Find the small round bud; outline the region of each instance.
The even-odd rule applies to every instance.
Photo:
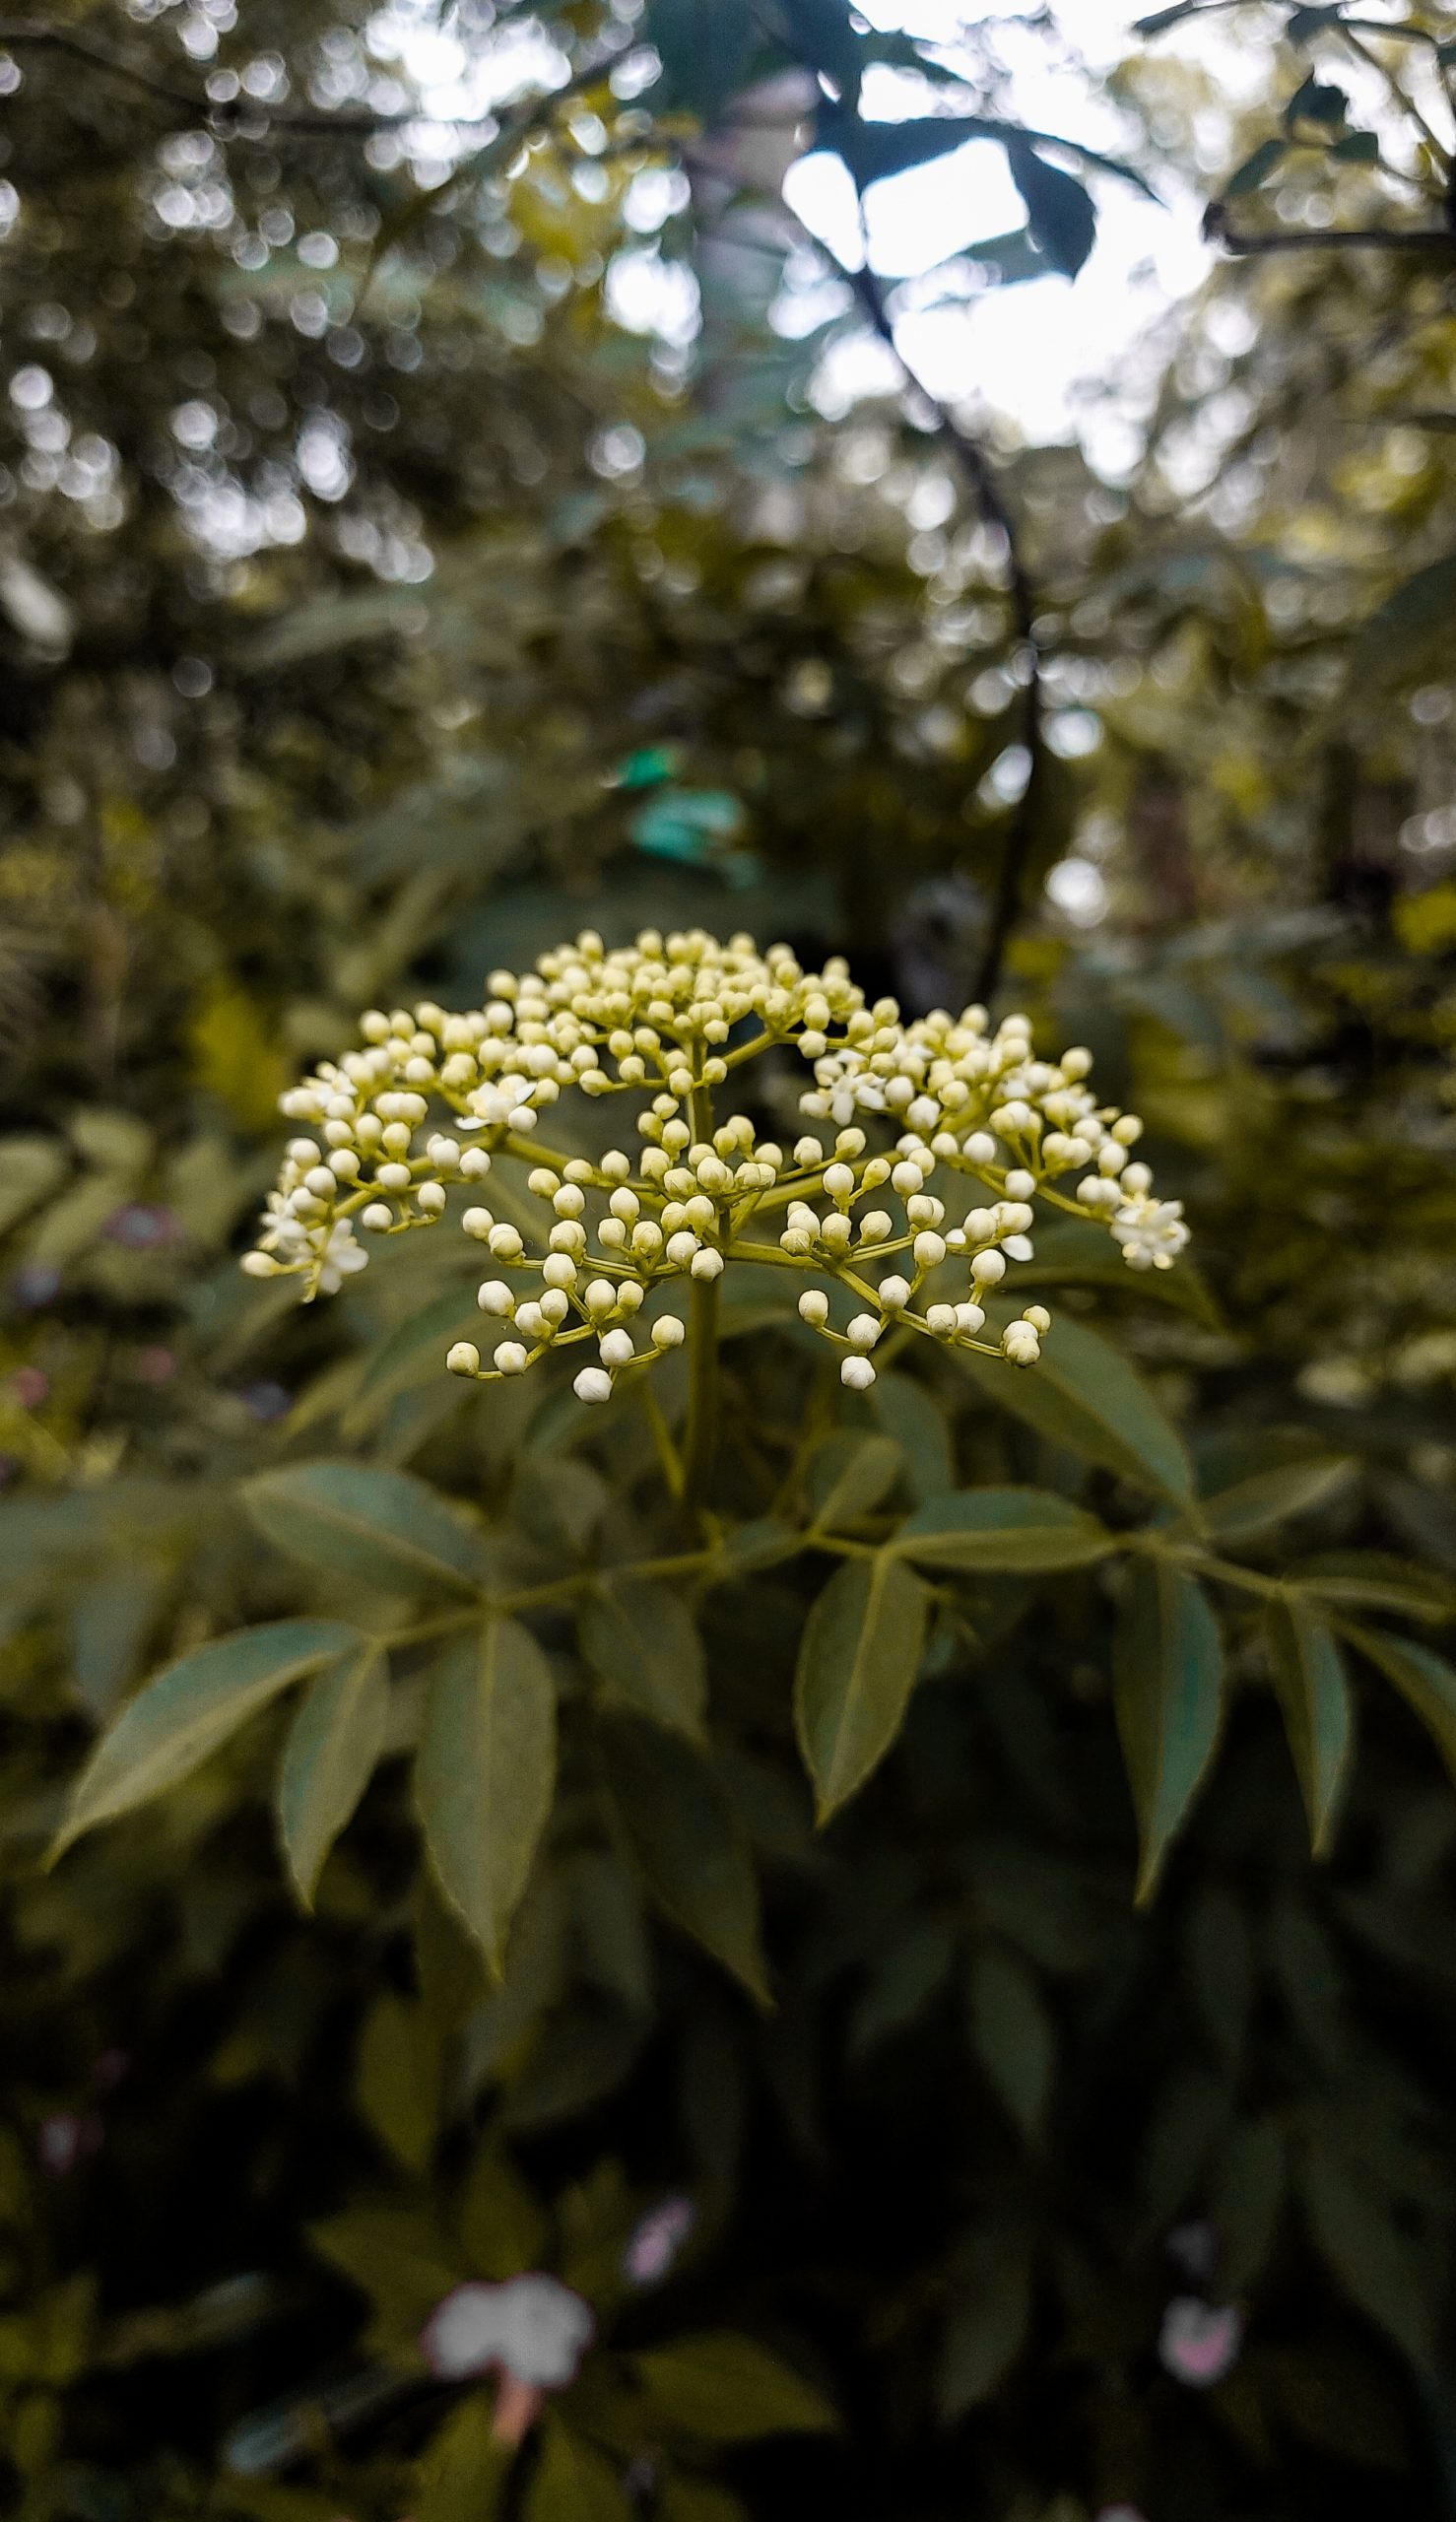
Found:
[[[915,1236],[912,1249],[917,1268],[924,1272],[937,1268],[946,1258],[947,1246],[944,1238],[938,1233],[931,1231],[922,1231]]]
[[[611,1399],[613,1390],[612,1377],[604,1368],[589,1366],[578,1371],[573,1381],[573,1390],[580,1401],[588,1405],[602,1405]]]
[[[881,1321],[875,1316],[865,1313],[854,1317],[847,1326],[846,1336],[853,1349],[868,1350],[878,1342],[883,1328]]]
[[[489,1247],[494,1257],[503,1261],[518,1261],[522,1256],[524,1247],[521,1235],[514,1227],[504,1224],[497,1224],[491,1230],[487,1238]]]
[[[671,1265],[680,1269],[687,1268],[699,1250],[698,1238],[695,1233],[686,1229],[669,1236],[666,1245],[666,1258]]]
[[[514,1312],[515,1294],[511,1288],[502,1281],[484,1282],[478,1290],[477,1304],[483,1312],[496,1318],[508,1319]]]
[[[862,1355],[847,1356],[842,1361],[840,1369],[840,1382],[854,1392],[867,1392],[876,1382],[876,1370],[870,1360]]]
[[[543,1264],[542,1274],[545,1285],[555,1291],[568,1290],[574,1286],[577,1275],[576,1263],[569,1255],[558,1252],[548,1254]]]
[[[813,1167],[822,1162],[824,1151],[819,1141],[805,1135],[796,1143],[793,1150],[794,1162],[801,1167]]]
[[[1004,1278],[1006,1271],[1006,1261],[998,1250],[988,1250],[975,1255],[970,1266],[970,1276],[976,1284],[984,1286],[994,1285]]]
[[[427,1153],[430,1161],[441,1168],[454,1167],[460,1160],[460,1150],[457,1141],[443,1134],[434,1134],[427,1144]]]
[[[677,1348],[683,1344],[686,1338],[686,1325],[680,1317],[672,1314],[664,1314],[653,1324],[651,1335],[656,1346],[663,1349]]]
[[[1023,1167],[1008,1171],[1005,1182],[1005,1189],[1008,1199],[1019,1202],[1025,1202],[1032,1198],[1035,1188],[1034,1177]]]
[[[599,1343],[599,1351],[603,1364],[614,1368],[624,1366],[631,1361],[635,1353],[630,1335],[625,1329],[615,1328],[603,1333]]]
[[[326,1165],[318,1165],[310,1168],[305,1177],[305,1186],[316,1196],[325,1200],[331,1199],[337,1191],[337,1177]]]
[[[801,1318],[812,1328],[822,1329],[827,1321],[829,1310],[828,1298],[823,1291],[812,1290],[804,1293],[798,1300],[798,1311]]]
[[[554,1329],[560,1326],[569,1313],[569,1299],[564,1291],[559,1288],[549,1287],[539,1302],[537,1309],[547,1325]]]
[[[1144,1124],[1138,1116],[1130,1113],[1121,1116],[1112,1126],[1112,1137],[1124,1147],[1131,1147],[1143,1136]]]
[[[584,1195],[577,1185],[568,1183],[562,1186],[554,1195],[552,1204],[557,1217],[563,1220],[578,1220],[585,1209]]]
[[[515,1326],[530,1339],[538,1339],[542,1337],[546,1327],[546,1321],[540,1304],[533,1299],[516,1305]]]
[[[893,1233],[893,1220],[887,1212],[876,1210],[865,1214],[860,1221],[859,1235],[862,1242],[880,1242],[890,1238]]]
[[[412,1179],[408,1165],[390,1162],[378,1167],[376,1177],[378,1187],[392,1193],[408,1192]]]
[[[846,1164],[836,1162],[827,1167],[824,1176],[824,1188],[828,1195],[836,1200],[846,1200],[852,1196],[855,1186],[855,1177],[850,1167]]]
[[[985,1130],[968,1135],[962,1145],[962,1154],[971,1163],[983,1166],[993,1163],[996,1156],[995,1140]]]
[[[525,1371],[529,1362],[528,1354],[525,1348],[517,1343],[505,1342],[496,1347],[494,1361],[496,1368],[501,1375],[514,1376]]]
[[[270,1278],[280,1273],[280,1265],[272,1256],[261,1251],[253,1250],[243,1256],[239,1266],[244,1274],[257,1279]]]
[[[879,1300],[887,1311],[900,1311],[909,1302],[912,1291],[909,1282],[901,1276],[893,1275],[881,1281],[878,1291]]]
[[[1034,1364],[1041,1354],[1035,1330],[1026,1322],[1019,1321],[1008,1325],[1002,1336],[1002,1350],[1010,1361],[1020,1366]]]
[[[316,1142],[309,1138],[297,1138],[287,1143],[287,1155],[294,1162],[301,1166],[310,1166],[318,1163],[321,1152]]]
[[[461,1222],[463,1230],[473,1238],[484,1239],[489,1235],[495,1225],[494,1215],[488,1210],[480,1207],[472,1207],[465,1212]]]
[[[1153,1177],[1151,1170],[1145,1163],[1137,1162],[1126,1165],[1121,1177],[1122,1188],[1125,1194],[1134,1197],[1142,1196],[1151,1189]]]
[[[927,1325],[933,1336],[943,1339],[954,1337],[958,1327],[955,1306],[938,1302],[928,1307],[926,1315]]]
[[[360,1222],[364,1228],[370,1231],[382,1232],[390,1228],[394,1223],[393,1214],[387,1206],[380,1202],[374,1202],[365,1207],[362,1214]]]
[[[1048,1333],[1051,1327],[1051,1315],[1045,1307],[1038,1304],[1032,1304],[1026,1308],[1025,1318],[1042,1336]]]
[[[358,1176],[360,1169],[360,1157],[354,1146],[341,1146],[333,1149],[328,1160],[330,1170],[338,1181],[352,1181]]]
[[[426,1216],[438,1216],[445,1210],[447,1194],[442,1184],[427,1180],[419,1186],[416,1195],[416,1206]]]
[[[955,1309],[958,1331],[964,1336],[973,1336],[981,1330],[985,1321],[984,1309],[973,1302],[963,1301],[957,1305]]]
[[[713,1248],[702,1248],[695,1253],[690,1266],[690,1275],[697,1282],[711,1282],[721,1276],[724,1266],[723,1254]]]
[[[463,1178],[470,1181],[480,1180],[490,1173],[492,1161],[489,1151],[482,1147],[474,1146],[465,1149],[459,1159],[459,1169]]]
[[[455,1375],[473,1377],[479,1373],[481,1365],[481,1354],[477,1347],[467,1342],[460,1342],[453,1345],[447,1353],[446,1361],[446,1370]]]

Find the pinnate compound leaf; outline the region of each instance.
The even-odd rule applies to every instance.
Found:
[[[551,1809],[556,1779],[556,1700],[550,1666],[532,1633],[515,1620],[493,1617],[446,1652],[431,1676],[416,1771],[416,1795],[430,1862],[440,1888],[479,1945],[495,1974],[501,1971],[506,1934]]]
[[[1285,1726],[1305,1805],[1313,1852],[1324,1855],[1329,1845],[1338,1800],[1349,1763],[1353,1732],[1353,1700],[1340,1649],[1329,1629],[1293,1600],[1272,1604],[1268,1617],[1268,1640]]]
[[[1218,1623],[1199,1586],[1179,1568],[1146,1562],[1133,1567],[1119,1612],[1115,1647],[1115,1703],[1118,1728],[1138,1821],[1141,1851],[1138,1896],[1141,1903],[1152,1896],[1169,1844],[1182,1824],[1212,1757],[1219,1734],[1223,1707],[1223,1651]]]
[[[1268,1529],[1288,1517],[1308,1511],[1323,1503],[1348,1483],[1357,1468],[1349,1457],[1319,1457],[1260,1471],[1200,1501],[1198,1513],[1205,1534],[1219,1542],[1239,1541]]]
[[[293,1720],[283,1758],[277,1799],[282,1840],[292,1876],[304,1907],[310,1906],[318,1878],[330,1849],[359,1804],[383,1748],[389,1704],[387,1657],[379,1644],[369,1639],[336,1660],[313,1679]]]
[[[1098,1520],[1054,1493],[1026,1487],[956,1492],[924,1502],[899,1527],[891,1546],[896,1555],[939,1568],[1034,1574],[1089,1565],[1116,1548],[1115,1538]]]
[[[633,2360],[643,2396],[643,2417],[663,2432],[707,2442],[747,2441],[783,2433],[836,2430],[837,2417],[824,2397],[788,2365],[750,2338],[724,2331],[682,2338],[665,2347],[640,2354]]]
[[[1361,1652],[1399,1692],[1433,1738],[1452,1779],[1456,1783],[1456,1668],[1423,1644],[1382,1632],[1352,1628],[1347,1631]]]
[[[86,1831],[144,1803],[191,1773],[253,1713],[286,1686],[362,1642],[357,1631],[336,1621],[296,1619],[239,1631],[197,1647],[148,1683],[102,1737],[75,1787],[55,1848],[56,1855]]]
[[[796,1724],[805,1762],[815,1785],[819,1820],[823,1824],[859,1789],[889,1750],[900,1728],[923,1650],[930,1597],[927,1587],[889,1550],[844,1563],[829,1580],[810,1611],[800,1649],[795,1686]]]
[[[579,1621],[581,1652],[616,1699],[694,1740],[702,1740],[707,1684],[705,1656],[695,1622],[680,1591],[646,1579],[609,1579],[600,1598],[589,1603]]]
[[[245,1483],[241,1493],[253,1519],[271,1542],[304,1562],[381,1591],[417,1590],[425,1583],[443,1583],[474,1591],[485,1581],[483,1539],[423,1479],[396,1469],[326,1460],[264,1474]]]
[[[1339,1607],[1349,1605],[1387,1611],[1408,1618],[1437,1623],[1449,1620],[1456,1609],[1456,1590],[1448,1579],[1418,1564],[1376,1552],[1329,1553],[1293,1563],[1286,1571],[1291,1583],[1316,1600]]]
[[[760,1942],[759,1893],[749,1841],[734,1805],[706,1759],[681,1737],[626,1716],[603,1719],[602,1746],[607,1783],[627,1843],[650,1891],[669,1917],[730,1970],[761,2004],[768,2002],[765,1968]]]
[[[1193,1473],[1179,1434],[1128,1361],[1112,1344],[1080,1322],[1058,1318],[1035,1365],[1025,1370],[963,1349],[952,1353],[990,1399],[1053,1442],[1143,1487],[1186,1504],[1193,1496]]]

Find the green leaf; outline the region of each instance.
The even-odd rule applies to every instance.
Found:
[[[1199,1502],[1198,1519],[1209,1538],[1222,1542],[1241,1541],[1292,1515],[1307,1512],[1326,1501],[1349,1482],[1357,1467],[1347,1457],[1322,1457],[1277,1467],[1255,1474]]]
[[[383,2317],[393,2335],[411,2343],[430,2311],[467,2274],[444,2235],[427,2216],[410,2209],[356,2207],[308,2226],[309,2239],[322,2256],[343,2273]]]
[[[375,1997],[362,2030],[356,2084],[358,2102],[365,2122],[408,2169],[423,2173],[432,2154],[439,2121],[442,2044],[423,2006],[386,1988]]]
[[[489,2390],[475,2389],[461,2399],[432,2437],[419,2464],[419,2481],[410,2499],[413,2522],[494,2522],[501,2512],[509,2475],[515,2463],[515,2446],[498,2442],[494,2437],[494,2396]]]
[[[1450,1619],[1456,1604],[1456,1592],[1449,1580],[1415,1563],[1374,1552],[1329,1553],[1293,1563],[1285,1571],[1290,1581],[1304,1592],[1328,1604],[1364,1606],[1438,1624]]]
[[[837,2417],[825,2398],[788,2365],[748,2337],[724,2331],[681,2338],[668,2346],[640,2354],[632,2359],[642,2396],[641,2414],[647,2429],[716,2443],[747,2441],[783,2433],[831,2431],[837,2429]]]
[[[1080,1322],[1058,1318],[1035,1366],[1025,1369],[960,1349],[951,1353],[987,1396],[1051,1441],[1141,1486],[1185,1504],[1193,1497],[1193,1473],[1179,1435],[1129,1362],[1112,1344]]]
[[[1223,1706],[1223,1652],[1218,1623],[1198,1585],[1181,1570],[1160,1562],[1134,1565],[1119,1611],[1115,1646],[1115,1703],[1118,1727],[1139,1825],[1141,1859],[1137,1895],[1141,1904],[1152,1896],[1170,1841],[1183,1822],[1218,1742]]]
[[[359,1804],[383,1748],[389,1707],[388,1665],[383,1648],[369,1640],[326,1668],[311,1684],[293,1720],[283,1758],[277,1798],[283,1845],[302,1904],[308,1908],[327,1854]]]
[[[929,1603],[928,1589],[889,1551],[881,1551],[872,1560],[855,1559],[840,1566],[815,1601],[803,1633],[795,1681],[795,1717],[801,1749],[816,1789],[818,1818],[822,1825],[864,1783],[899,1732],[923,1649]]]
[[[649,0],[643,32],[661,57],[670,102],[694,113],[709,125],[741,86],[752,62],[754,27],[750,0]]]
[[[902,1523],[888,1546],[895,1554],[934,1567],[1032,1574],[1092,1564],[1117,1547],[1115,1538],[1098,1520],[1054,1493],[1026,1488],[955,1492],[922,1504]]]
[[[1223,199],[1234,199],[1256,190],[1284,162],[1289,153],[1290,144],[1282,138],[1272,137],[1261,143],[1238,166],[1223,187]]]
[[[713,1573],[715,1581],[730,1582],[798,1556],[806,1546],[802,1534],[778,1517],[763,1517],[735,1528],[724,1535]]]
[[[1329,1629],[1295,1602],[1273,1603],[1268,1614],[1268,1640],[1286,1728],[1308,1818],[1313,1853],[1323,1855],[1329,1846],[1336,1807],[1350,1759],[1353,1728],[1353,1700],[1339,1648]]]
[[[936,2366],[936,2401],[942,2419],[950,2424],[989,2399],[1024,2347],[1029,2326],[1031,2306],[1031,2263],[1026,2245],[1019,2236],[993,2230],[982,2233],[958,2261],[955,2280],[960,2300],[947,2325]]]
[[[58,1855],[85,1831],[151,1799],[189,1774],[253,1713],[287,1685],[361,1642],[358,1632],[334,1621],[295,1620],[239,1631],[195,1649],[149,1682],[101,1738],[74,1789],[54,1851]]]
[[[624,2490],[618,2467],[600,2451],[554,2419],[545,2424],[542,2454],[524,2501],[524,2522],[630,2522],[635,2507]]]
[[[831,1434],[816,1451],[810,1469],[808,1485],[813,1526],[822,1531],[836,1532],[870,1514],[894,1485],[903,1463],[899,1444],[890,1435],[843,1430]]]
[[[276,1546],[306,1563],[381,1591],[413,1591],[431,1581],[476,1591],[486,1579],[483,1538],[423,1480],[399,1470],[327,1461],[267,1473],[244,1483],[241,1493],[254,1522]]]
[[[1074,280],[1086,262],[1095,241],[1097,217],[1084,184],[1042,159],[1029,146],[1011,144],[1007,150],[1010,171],[1026,208],[1031,238],[1056,270]]]
[[[430,1858],[440,1888],[479,1944],[494,1974],[500,1975],[506,1933],[552,1806],[556,1773],[556,1700],[550,1666],[531,1632],[517,1621],[493,1617],[446,1652],[431,1677],[416,1772],[416,1794]]]
[[[1456,1669],[1425,1646],[1385,1633],[1351,1627],[1348,1633],[1360,1651],[1403,1695],[1436,1743],[1452,1780],[1456,1783]]]
[[[394,1328],[367,1356],[350,1414],[351,1419],[373,1415],[402,1392],[433,1380],[444,1373],[444,1359],[452,1343],[478,1334],[480,1317],[472,1287],[448,1290]]]
[[[951,1430],[946,1413],[924,1384],[910,1375],[890,1369],[880,1372],[870,1397],[871,1408],[883,1433],[894,1439],[903,1452],[902,1477],[909,1494],[917,1504],[952,1488],[955,1480]]]
[[[969,1992],[971,2036],[977,2057],[1014,2121],[1028,2140],[1035,2141],[1041,2135],[1050,2094],[1055,2059],[1055,2033],[1033,1974],[1008,1947],[991,1943],[976,1954],[971,1965]]]
[[[1430,2368],[1434,2350],[1430,2290],[1422,2262],[1391,2212],[1391,2204],[1363,2168],[1323,2143],[1312,2144],[1301,2166],[1300,2187],[1313,2238],[1324,2260],[1356,2304],[1388,2335],[1419,2369]]]
[[[610,1578],[601,1597],[589,1603],[579,1619],[581,1651],[615,1699],[698,1742],[703,1738],[707,1683],[706,1662],[696,1624],[681,1592],[665,1584],[630,1578]]]
[[[747,1836],[734,1806],[706,1759],[680,1737],[627,1717],[605,1719],[601,1730],[608,1787],[629,1847],[654,1896],[670,1917],[736,1976],[761,2003],[768,2003],[765,1969],[760,1942],[758,1886]]]
[[[1346,688],[1355,697],[1415,677],[1447,653],[1456,612],[1456,555],[1449,555],[1425,564],[1396,589],[1364,623],[1352,648]]]

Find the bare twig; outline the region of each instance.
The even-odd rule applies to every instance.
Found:
[[[255,116],[269,128],[308,136],[367,137],[384,130],[423,124],[469,130],[498,121],[503,135],[525,133],[557,103],[605,78],[612,64],[609,58],[583,67],[560,88],[545,93],[514,116],[499,117],[491,111],[473,116],[442,116],[418,108],[382,113],[344,109],[336,111],[272,102],[247,97],[223,101],[155,74],[119,51],[75,29],[54,27],[38,19],[0,19],[0,45],[16,49],[47,50],[67,55],[127,83],[191,117],[223,125],[238,125]]]
[[[1232,254],[1241,257],[1323,249],[1379,249],[1456,254],[1456,229],[1365,229],[1296,230],[1267,233],[1252,233],[1231,228],[1224,203],[1213,202],[1204,217],[1204,234]]]

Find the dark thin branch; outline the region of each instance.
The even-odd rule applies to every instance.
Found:
[[[882,289],[867,260],[857,273],[842,269],[876,333],[893,355],[904,376],[935,414],[936,431],[955,455],[982,519],[1000,533],[1007,547],[1007,593],[1017,644],[1029,669],[1023,713],[1023,739],[1028,758],[1027,783],[1012,814],[973,990],[974,998],[988,1004],[997,987],[1007,948],[1022,910],[1026,869],[1034,842],[1046,763],[1042,655],[1036,628],[1036,595],[1022,554],[1017,529],[997,477],[981,445],[962,429],[951,411],[920,383],[896,343]]]
[[[472,130],[498,121],[496,113],[446,118],[418,109],[386,113],[318,109],[240,97],[232,100],[215,100],[204,94],[153,74],[122,53],[74,29],[58,28],[34,19],[0,20],[0,46],[46,50],[70,56],[124,82],[190,117],[219,126],[242,126],[254,118],[269,127],[307,136],[368,137],[383,130],[426,124]],[[563,87],[548,92],[515,116],[498,117],[502,134],[526,130],[553,105],[606,77],[612,61],[604,59],[577,72]]]
[[[1297,230],[1271,233],[1252,233],[1234,230],[1228,223],[1224,204],[1214,202],[1204,216],[1204,234],[1233,255],[1242,257],[1326,249],[1374,249],[1456,254],[1456,229],[1403,230],[1372,229],[1366,230],[1335,229],[1324,231]]]

